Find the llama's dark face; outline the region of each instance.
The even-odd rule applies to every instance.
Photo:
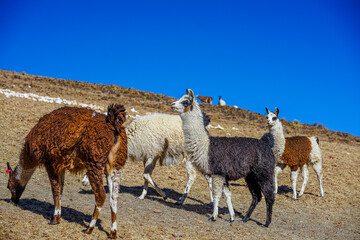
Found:
[[[21,196],[26,186],[26,184],[23,186],[21,185],[19,180],[17,180],[17,176],[16,169],[13,171],[10,166],[8,162],[7,165],[8,169],[7,171],[9,175],[9,179],[7,188],[10,190],[11,194],[11,201],[16,204],[18,203]]]
[[[9,172],[9,179],[7,188],[10,190],[11,194],[11,201],[16,204],[19,202],[20,197],[22,194],[25,188],[25,186],[21,186],[19,182],[20,181],[16,181],[14,172],[10,171],[12,172]]]
[[[192,90],[191,89],[187,89],[186,92],[188,92],[177,101],[171,104],[172,110],[177,112],[181,114],[192,110],[193,106],[192,105],[194,101],[194,94]]]
[[[273,126],[280,122],[279,117],[278,119],[278,115],[279,111],[277,107],[276,109],[276,112],[270,112],[266,107],[267,117],[267,122],[269,126]]]

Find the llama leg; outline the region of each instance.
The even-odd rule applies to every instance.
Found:
[[[109,238],[114,239],[116,239],[117,235],[117,224],[116,220],[117,208],[117,203],[119,195],[119,191],[121,172],[115,169],[111,171],[110,175],[107,176],[107,179],[110,197],[111,217],[112,223],[111,228],[111,232]]]
[[[243,222],[247,222],[255,208],[258,203],[259,202],[260,202],[262,197],[261,194],[261,189],[256,179],[255,175],[254,175],[250,173],[248,176],[246,176],[245,180],[248,186],[250,192],[252,196],[252,202],[246,214],[243,219]]]
[[[147,179],[144,177],[145,181],[144,179],[144,184],[142,193],[141,195],[136,198],[138,199],[144,199],[147,194],[148,188],[149,183]]]
[[[185,161],[185,165],[187,172],[188,176],[187,180],[187,184],[184,191],[183,195],[182,195],[180,200],[177,203],[176,201],[176,205],[182,205],[186,198],[193,184],[196,179],[196,170],[190,161]]]
[[[226,201],[228,208],[230,216],[229,222],[233,222],[234,221],[235,213],[232,205],[231,198],[231,193],[228,182],[227,180],[224,185],[224,193],[226,197]]]
[[[324,195],[324,193],[322,185],[322,181],[323,175],[321,169],[322,171],[322,165],[321,161],[316,163],[313,166],[314,171],[316,172],[319,183],[320,189],[320,197],[323,197]]]
[[[163,198],[165,201],[167,198],[167,197],[165,193],[156,185],[156,183],[152,180],[151,175],[155,167],[157,161],[155,158],[154,160],[150,158],[146,161],[145,166],[145,168],[143,176],[146,182],[147,180]],[[144,186],[143,193],[139,198],[140,200],[142,196],[145,197],[147,190],[146,191],[144,196],[145,185],[144,183]]]
[[[284,168],[284,166],[282,165],[276,165],[274,172],[274,194],[277,194],[278,188],[278,174],[281,173]]]
[[[219,202],[221,197],[225,182],[225,178],[221,176],[217,175],[212,175],[213,187],[214,202],[213,207],[213,213],[212,217],[207,220],[212,221],[216,221],[216,219],[218,215],[218,208]]]
[[[139,199],[144,199],[147,194],[149,182],[145,176],[145,174],[149,174],[146,172],[146,168],[148,168],[149,171],[150,169],[150,167],[147,167],[152,162],[152,158],[149,158],[146,162],[144,159],[144,171],[143,175],[144,179],[144,183],[143,190],[141,195],[136,198]],[[154,169],[151,169],[151,173],[153,170]]]
[[[267,227],[270,225],[272,217],[272,210],[275,199],[274,190],[273,190],[274,188],[271,179],[264,179],[259,183],[260,185],[261,190],[265,198],[267,210],[266,222],[265,225],[262,226]]]
[[[212,191],[213,193],[212,181],[212,177],[209,175],[204,175],[208,183],[210,198],[210,204],[213,204],[213,196]]]
[[[305,189],[308,179],[309,174],[307,165],[305,163],[301,168],[302,176],[303,179],[303,183],[300,191],[297,197],[300,198],[303,194],[305,190]]]
[[[299,173],[299,169],[295,170],[295,172],[292,168],[290,177],[291,179],[293,191],[293,195],[292,200],[296,200],[296,197],[297,193],[296,188],[297,178]]]
[[[61,219],[61,195],[63,187],[64,180],[64,176],[65,172],[59,173],[61,174],[56,174],[54,170],[51,165],[46,165],[46,169],[48,174],[52,190],[53,197],[55,208],[54,214],[49,223],[51,225],[59,224]]]
[[[91,234],[94,228],[100,212],[106,198],[106,193],[103,184],[102,179],[102,175],[97,175],[96,173],[92,172],[88,172],[88,176],[89,178],[90,184],[95,195],[95,206],[93,214],[92,219],[87,230],[84,232],[87,234]]]

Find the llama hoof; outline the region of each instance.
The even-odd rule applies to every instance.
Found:
[[[56,225],[60,223],[58,222],[56,222],[52,220],[50,220],[48,224],[51,225]]]
[[[169,197],[165,196],[164,195],[163,200],[167,200],[167,198]]]
[[[137,197],[136,198],[136,199],[141,200],[145,199],[143,198],[145,197],[139,196]]]
[[[208,219],[208,221],[213,222],[215,222],[217,220],[213,217],[212,217]]]
[[[295,200],[297,199],[293,197],[292,196],[292,200],[296,201]]]
[[[83,233],[87,234],[91,234],[93,232],[94,228],[95,227],[90,227]]]
[[[213,202],[210,202],[208,205],[211,207],[213,207]]]
[[[249,220],[247,219],[249,218],[245,217],[241,220],[245,223]]]
[[[302,197],[302,195],[297,195],[297,199],[298,198]]]
[[[11,198],[10,203],[15,204],[13,205],[17,205],[19,202],[19,198],[13,197],[15,198]]]
[[[54,216],[56,217],[53,216],[49,222],[48,224],[51,225],[56,225],[60,223],[61,216],[59,215]]]
[[[176,202],[175,205],[182,205],[183,203],[184,202],[180,200]]]
[[[231,223],[234,222],[234,219],[229,219],[227,222]]]
[[[261,227],[268,228],[269,226],[268,222],[267,224],[261,224]]]
[[[117,232],[118,231],[114,230],[112,231],[111,231],[110,235],[107,237],[110,239],[116,239],[117,237]]]

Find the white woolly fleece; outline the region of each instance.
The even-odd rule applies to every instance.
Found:
[[[143,161],[144,159],[154,159],[161,156],[165,151],[165,155],[161,163],[166,166],[170,166],[176,164],[185,158],[184,135],[182,129],[182,121],[178,115],[159,113],[153,113],[136,119],[129,124],[126,128],[128,143],[128,158],[137,161]]]

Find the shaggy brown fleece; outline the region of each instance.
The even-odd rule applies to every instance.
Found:
[[[297,169],[305,164],[309,163],[310,159],[310,153],[312,149],[311,147],[311,143],[308,137],[304,136],[296,136],[294,137],[290,137],[286,138],[285,149],[283,154],[281,158],[283,160],[284,164],[288,165],[291,169],[291,171],[297,171]]]
[[[58,173],[66,169],[75,172],[79,171],[86,167],[86,169],[95,169],[102,174],[104,165],[111,148],[114,143],[114,127],[110,122],[106,120],[104,115],[85,108],[63,107],[52,112],[42,117],[36,125],[32,128],[25,141],[25,150],[31,156],[35,156],[32,160],[42,164],[51,164]],[[126,160],[126,150],[124,151],[118,151],[118,158],[120,167],[124,165]],[[124,142],[126,147],[126,135],[124,127],[120,126],[115,130],[120,132],[120,137]]]

